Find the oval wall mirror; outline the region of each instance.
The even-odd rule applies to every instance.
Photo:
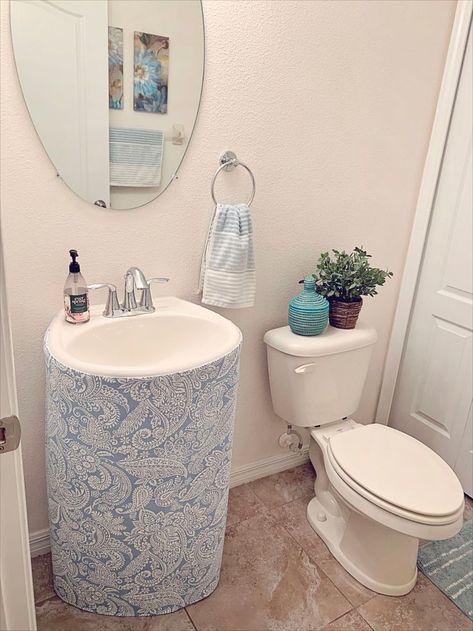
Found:
[[[200,104],[204,66],[204,27],[201,0],[11,0],[11,29],[18,76],[30,115],[47,153],[63,181],[83,199],[99,206],[116,209],[135,208],[153,200],[165,190],[175,176],[189,144]]]

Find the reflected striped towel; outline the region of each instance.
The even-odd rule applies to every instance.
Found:
[[[245,204],[240,204],[218,204],[209,231],[201,268],[201,276],[202,302],[209,305],[228,308],[241,308],[254,306],[256,285],[252,221],[249,207]]]
[[[160,185],[164,134],[162,130],[109,128],[110,154],[110,186],[155,187]]]

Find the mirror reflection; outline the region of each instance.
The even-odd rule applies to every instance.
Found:
[[[11,0],[11,23],[16,65],[23,93],[33,122],[47,152],[62,179],[83,199],[100,206],[116,209],[134,208],[149,202],[163,192],[175,176],[190,141],[199,106],[203,77],[204,55],[204,31],[201,1],[196,0]]]

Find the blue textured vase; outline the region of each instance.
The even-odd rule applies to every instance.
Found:
[[[289,301],[288,312],[288,323],[292,332],[298,335],[309,336],[313,336],[321,334],[325,329],[328,323],[329,309],[329,301],[315,291],[315,279],[311,276],[304,277],[304,289],[300,294]]]

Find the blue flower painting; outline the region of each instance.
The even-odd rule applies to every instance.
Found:
[[[109,109],[123,109],[123,29],[116,27],[109,27],[108,32],[108,57],[109,79]]]
[[[167,114],[168,92],[169,48],[169,38],[141,32],[135,32],[134,41],[134,110],[139,111]]]

